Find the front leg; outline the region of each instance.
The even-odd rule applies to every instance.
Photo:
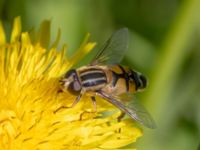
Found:
[[[67,108],[73,108],[80,100],[82,96],[81,92],[76,98],[75,100],[70,107]]]
[[[82,93],[80,93],[76,98],[72,104],[72,105],[68,107],[66,106],[62,106],[58,108],[53,112],[56,113],[60,110],[62,109],[73,108],[80,100],[82,96]]]

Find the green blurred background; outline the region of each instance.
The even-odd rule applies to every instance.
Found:
[[[83,0],[33,0],[0,0],[0,13],[1,19],[6,27],[6,30],[10,31],[10,25],[14,17],[20,15],[22,20],[23,30],[25,31],[39,26],[43,20],[48,19],[52,21],[51,32],[52,42],[56,35],[59,27],[62,30],[61,43],[67,43],[69,47],[68,52],[68,56],[72,55],[79,46],[84,37],[87,32],[91,33],[91,40],[99,43],[97,47],[103,43],[110,35],[115,30],[125,26],[129,28],[130,32],[130,42],[129,49],[123,63],[145,74],[149,80],[149,85],[146,91],[137,94],[139,98],[155,119],[157,123],[157,129],[153,130],[148,129],[144,129],[144,136],[138,140],[136,147],[140,150],[196,150],[200,141],[200,43],[200,0],[121,0]]]

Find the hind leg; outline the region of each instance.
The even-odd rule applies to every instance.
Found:
[[[96,100],[94,96],[91,96],[91,98],[94,108],[94,112],[98,111],[97,110]]]

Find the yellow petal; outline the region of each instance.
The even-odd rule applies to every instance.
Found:
[[[45,22],[44,20],[40,26],[40,29],[39,30],[37,40],[39,41],[37,41],[42,47],[47,48],[48,48],[50,40],[50,22],[49,20],[45,20]]]
[[[12,43],[18,40],[20,36],[21,30],[21,18],[20,17],[16,17],[14,20],[12,33],[11,34],[11,40],[10,38],[11,43]]]
[[[5,44],[6,40],[5,34],[2,22],[0,22],[0,45]]]
[[[22,44],[29,45],[27,44],[31,44],[31,42],[28,32],[25,32],[21,34],[21,38]]]
[[[75,54],[69,61],[70,61],[71,65],[72,66],[77,63],[77,61],[82,59],[83,57],[84,56],[90,52],[94,47],[96,44],[95,42],[88,42],[90,35],[91,34],[87,34],[85,38],[80,47]]]
[[[57,46],[58,46],[61,35],[61,30],[59,28],[58,30],[56,39],[52,45],[52,48],[57,48]]]

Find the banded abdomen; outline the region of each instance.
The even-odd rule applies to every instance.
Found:
[[[112,95],[121,95],[121,94],[129,92],[129,93],[133,93],[137,91],[146,87],[146,78],[142,75],[141,74],[130,69],[130,68],[119,65],[110,65],[112,66],[108,66],[108,69],[107,74],[110,74],[108,75],[106,75],[111,77],[111,79],[105,88],[101,89],[105,92]]]

